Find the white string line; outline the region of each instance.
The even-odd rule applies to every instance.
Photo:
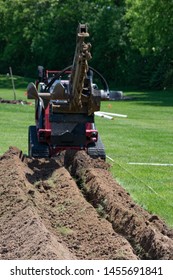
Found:
[[[162,199],[162,200],[167,201],[167,199],[157,193],[152,187],[148,185],[142,180],[137,177],[132,173],[118,163],[116,161],[117,166],[118,165],[124,170],[128,173],[138,181],[140,182],[149,189],[157,196]],[[168,203],[166,204],[170,206],[173,207],[173,204],[171,204]]]
[[[146,163],[132,162],[128,162],[129,165],[141,165],[156,166],[173,166],[173,164],[165,163]]]
[[[107,155],[106,156],[107,158],[113,162],[115,161],[110,157]]]

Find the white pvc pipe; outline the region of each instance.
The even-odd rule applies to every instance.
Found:
[[[126,118],[127,116],[128,115],[119,114],[107,112],[99,112],[101,113],[113,116],[122,117]]]
[[[97,116],[106,118],[112,120],[114,118],[111,116],[109,116],[100,112],[95,112],[95,116],[96,114]]]

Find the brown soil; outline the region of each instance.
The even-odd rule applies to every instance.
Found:
[[[33,103],[25,101],[21,100],[8,100],[1,98],[0,99],[0,103],[13,104],[19,104],[26,105],[30,105]]]
[[[109,171],[109,166],[101,160],[93,160],[83,152],[67,152],[54,159],[31,159],[23,156],[17,148],[11,147],[0,159],[0,259],[101,259],[105,260],[116,259],[173,259],[173,233],[158,216],[150,214],[134,203],[129,195],[112,177]]]

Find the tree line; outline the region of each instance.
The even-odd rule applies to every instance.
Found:
[[[130,87],[144,89],[161,89],[173,86],[173,16],[173,1],[157,0],[79,0],[73,1],[69,0],[0,0],[0,74],[7,73],[10,65],[13,69],[13,73],[28,77],[36,77],[37,73],[37,66],[42,65],[47,69],[60,70],[67,66],[72,64],[76,40],[76,30],[79,23],[87,23],[90,35],[89,40],[92,45],[92,59],[89,64],[104,75],[110,85],[117,87]]]

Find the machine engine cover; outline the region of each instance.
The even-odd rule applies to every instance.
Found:
[[[77,146],[82,148],[86,143],[86,139],[85,124],[83,123],[60,123],[52,122],[51,125],[52,128],[51,133],[51,144],[61,146]]]

